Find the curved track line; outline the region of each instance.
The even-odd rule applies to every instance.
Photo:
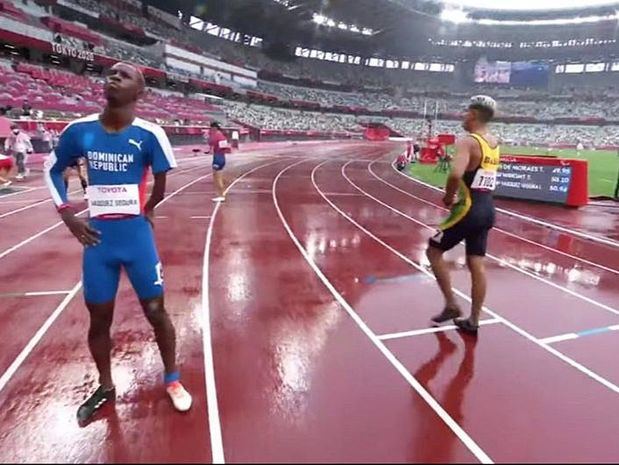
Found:
[[[303,162],[304,160],[284,168],[275,178],[272,187],[273,202],[283,226],[290,238],[313,271],[331,293],[335,299],[349,315],[370,340],[428,405],[453,432],[479,461],[486,464],[493,463],[492,460],[447,412],[440,404],[410,373],[404,366],[368,326],[332,284],[301,244],[283,215],[277,197],[277,184],[281,176],[289,169]],[[321,162],[312,172],[312,181],[314,184],[314,173],[316,168],[327,162]]]
[[[562,251],[557,249],[509,232],[495,226],[493,229],[500,233],[521,241],[529,243],[547,250],[587,264],[615,274],[619,275],[619,270],[605,266],[571,254]],[[375,173],[372,168],[373,162],[368,165],[368,170],[375,178],[394,189],[409,197],[444,211],[449,211],[447,208],[417,196],[405,190],[398,187],[382,178]]]
[[[483,310],[494,318],[498,319],[505,325],[514,331],[579,371],[589,377],[616,393],[619,393],[619,387],[613,383],[545,343],[484,305]],[[327,198],[315,182],[315,175],[316,170],[331,160],[328,160],[316,166],[312,174],[312,181],[316,190],[325,201],[336,211],[360,230],[404,261],[416,269],[435,280],[435,276],[426,269],[383,241],[367,229],[361,225]],[[453,292],[467,301],[471,303],[471,298],[465,293],[454,287]]]
[[[205,240],[202,277],[202,334],[207,402],[207,408],[212,456],[213,464],[225,464],[225,458],[216,386],[210,322],[210,281],[209,277],[210,267],[210,253],[214,224],[222,204],[218,202],[215,206],[210,219]],[[281,160],[276,160],[251,169],[235,179],[226,189],[225,193],[229,192],[235,184],[247,176],[260,169],[276,163]]]
[[[532,273],[522,268],[512,264],[494,255],[487,253],[489,258],[504,266],[512,269],[527,276],[539,281],[556,289],[616,315],[619,315],[619,310],[597,301],[591,298]],[[435,228],[412,217],[384,202],[365,191],[351,180],[345,173],[345,169],[352,161],[343,164],[340,170],[343,178],[352,186],[368,198],[387,208],[394,213],[431,231],[437,231]]]

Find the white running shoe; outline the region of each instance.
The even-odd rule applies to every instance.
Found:
[[[88,200],[88,194],[85,192],[84,191],[83,198],[84,200]]]
[[[192,398],[191,396],[179,381],[176,381],[171,383],[166,386],[166,390],[176,410],[183,412],[187,411],[191,408],[192,402]]]
[[[218,196],[220,197],[212,198],[213,202],[223,202],[227,199],[223,196]]]
[[[16,180],[23,180],[25,176],[23,174],[19,174],[16,176]]]
[[[2,185],[2,187],[5,187],[3,188],[9,187],[12,183],[13,182],[9,180],[9,181],[4,182]]]

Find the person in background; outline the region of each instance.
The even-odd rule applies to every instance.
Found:
[[[54,129],[51,132],[51,138],[52,148],[56,148],[58,145],[60,135],[58,130]]]
[[[419,161],[419,156],[421,148],[418,143],[414,143],[413,146],[413,155],[412,160],[414,164],[418,159]]]
[[[21,130],[15,123],[11,127],[11,134],[5,141],[5,152],[13,156],[17,165],[18,171],[16,178],[18,180],[22,180],[26,177],[27,173],[25,165],[27,154],[33,153],[33,147],[31,141],[30,136]]]
[[[412,145],[412,140],[408,139],[406,145],[406,159],[409,164],[412,160],[412,153],[413,149]]]
[[[396,161],[396,169],[399,171],[404,171],[408,163],[407,158],[406,152],[402,152],[398,157]]]
[[[577,152],[577,156],[580,156],[582,151],[584,150],[584,146],[581,141],[579,141],[576,148]]]
[[[41,138],[44,144],[44,149],[49,152],[53,149],[52,142],[52,135],[50,131],[44,126],[41,129],[42,135],[41,133]]]
[[[437,150],[438,160],[437,167],[436,165],[435,171],[444,172],[448,172],[449,170],[451,158],[445,149],[444,145],[439,145]]]
[[[236,149],[240,148],[239,147],[239,132],[236,130],[235,129],[232,133],[232,147]]]
[[[11,157],[0,153],[0,187],[4,188],[9,187],[12,183],[9,178],[10,172],[13,167],[13,161]]]
[[[213,155],[212,169],[218,195],[218,196],[213,199],[214,202],[225,202],[225,181],[223,176],[223,172],[226,162],[225,154],[230,152],[229,144],[221,129],[220,123],[214,121],[210,125],[208,136],[208,144]]]
[[[32,107],[29,102],[28,99],[25,99],[22,106],[22,115],[25,116],[30,116],[31,114]]]

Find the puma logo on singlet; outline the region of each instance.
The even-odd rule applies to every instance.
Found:
[[[139,150],[141,151],[141,146],[143,142],[144,141],[138,141],[140,142],[133,140],[135,139],[130,138],[128,141],[129,144],[132,145],[136,146],[138,149]]]

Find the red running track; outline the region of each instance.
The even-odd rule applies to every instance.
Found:
[[[478,342],[447,328],[439,332],[428,328],[428,318],[441,307],[440,296],[423,257],[426,241],[443,214],[436,194],[395,172],[388,161],[402,148],[390,143],[338,143],[258,146],[230,157],[229,176],[235,179],[226,204],[215,208],[209,200],[213,190],[207,159],[188,155],[169,182],[169,197],[157,210],[156,234],[166,273],[167,305],[179,334],[179,357],[185,382],[196,400],[188,415],[174,413],[161,387],[161,365],[151,332],[125,280],[118,296],[115,326],[114,371],[119,397],[115,407],[106,408],[88,428],[77,427],[74,409],[95,384],[95,373],[85,344],[87,321],[80,290],[80,249],[58,221],[41,188],[0,198],[0,264],[0,342],[0,461],[163,462],[365,462],[618,461],[619,444],[616,440],[619,375],[613,362],[619,326],[619,248],[566,236],[520,219],[501,216],[490,243],[488,306]],[[454,283],[465,306],[469,295],[462,247],[449,254],[454,270]],[[41,186],[36,178],[29,187]]]

